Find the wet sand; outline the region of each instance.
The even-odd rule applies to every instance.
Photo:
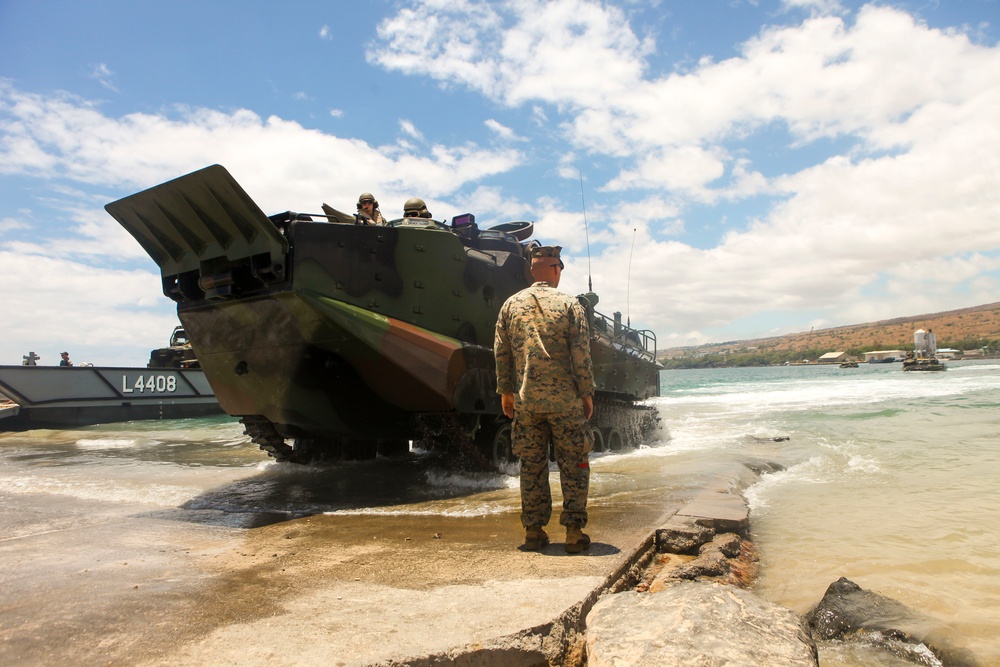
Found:
[[[537,554],[517,550],[523,536],[516,512],[467,517],[404,514],[314,514],[295,518],[233,513],[208,509],[150,509],[144,506],[25,494],[4,495],[0,557],[6,565],[0,573],[0,663],[7,665],[73,664],[80,665],[360,665],[426,655],[488,640],[549,622],[588,595],[612,573],[669,513],[682,506],[686,493],[634,495],[619,505],[614,497],[592,498],[590,532],[595,541],[588,552],[573,557],[564,553],[561,528],[549,525],[553,543]]]

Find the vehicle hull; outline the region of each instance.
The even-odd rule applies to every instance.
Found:
[[[182,311],[179,315],[198,346],[198,359],[213,382],[221,407],[233,415],[264,415],[287,437],[343,437],[412,438],[416,430],[413,414],[454,410],[499,414],[499,400],[495,393],[492,350],[438,335],[417,326],[320,296],[287,292],[265,297]]]

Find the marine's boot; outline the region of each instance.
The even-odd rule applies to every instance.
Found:
[[[583,532],[580,527],[571,526],[567,527],[565,549],[566,552],[572,554],[580,553],[589,547],[591,541],[589,536]]]
[[[523,549],[527,551],[537,551],[549,543],[549,538],[547,534],[541,526],[533,526],[527,528]]]

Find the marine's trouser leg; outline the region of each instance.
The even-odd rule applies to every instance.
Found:
[[[512,428],[512,452],[521,459],[520,479],[521,501],[522,506],[521,521],[524,527],[547,525],[551,517],[552,508],[551,493],[549,484],[548,455],[551,432],[547,421],[529,413],[517,412]]]
[[[593,445],[593,435],[589,425],[583,415],[582,409],[548,415],[555,455],[560,471],[560,478],[563,500],[563,510],[560,517],[560,524],[569,527],[586,527],[588,520],[587,505],[590,472],[588,455]]]

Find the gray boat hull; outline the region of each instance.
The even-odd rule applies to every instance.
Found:
[[[18,408],[0,411],[0,431],[19,431],[43,428],[65,428],[126,421],[186,418],[221,414],[222,410],[204,374],[200,369],[87,367],[0,366],[0,393],[15,403]]]

